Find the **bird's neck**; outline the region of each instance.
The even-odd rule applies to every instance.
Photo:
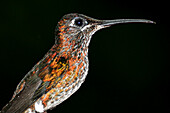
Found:
[[[77,57],[84,56],[88,55],[88,49],[89,41],[83,41],[83,44],[82,42],[78,43],[76,41],[72,40],[71,41],[69,40],[65,41],[67,40],[63,39],[59,38],[56,42],[54,46],[55,49],[59,56],[67,58],[68,57]]]

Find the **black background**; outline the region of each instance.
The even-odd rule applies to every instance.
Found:
[[[159,1],[147,0],[114,0],[110,1],[102,0],[94,1],[82,0],[71,0],[67,1],[61,0],[50,0],[22,1],[8,0],[0,2],[1,7],[0,12],[0,94],[0,108],[2,108],[10,99],[18,83],[24,76],[44,55],[52,46],[54,43],[54,32],[55,26],[59,20],[64,14],[71,13],[81,13],[95,18],[102,19],[136,18],[150,19],[158,23],[156,24],[123,24],[104,29],[94,34],[89,49],[89,53],[90,69],[86,80],[78,91],[65,101],[54,109],[47,112],[50,113],[119,113],[143,113],[147,112],[152,113],[170,113],[170,91],[169,55],[169,43],[170,43],[168,30],[169,22],[169,9],[168,2],[164,0]]]

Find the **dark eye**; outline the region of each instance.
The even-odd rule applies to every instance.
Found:
[[[79,26],[79,27],[83,26],[83,19],[79,18],[75,20],[75,25]]]

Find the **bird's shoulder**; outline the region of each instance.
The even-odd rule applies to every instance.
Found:
[[[15,91],[11,100],[13,100],[14,99],[16,95],[20,94],[24,89],[24,88],[32,85],[36,79],[39,79],[41,82],[40,86],[36,90],[34,96],[35,97],[39,95],[39,96],[43,93],[49,90],[63,77],[64,72],[68,69],[68,59],[67,59],[64,57],[59,56],[56,52],[50,52],[45,55],[42,60],[41,60],[30,70],[20,82],[17,86],[16,90]],[[54,83],[55,80],[55,84]],[[39,94],[40,92],[41,94]]]
[[[68,70],[68,59],[67,59],[64,57],[59,56],[56,52],[50,52],[45,55],[42,60],[39,61],[25,76],[20,82],[17,86],[12,98],[6,107],[4,107],[3,111],[16,112],[20,112],[24,110],[33,103],[44,94],[45,94],[50,90],[57,85],[57,84],[64,76],[63,77],[64,73]],[[22,106],[21,104],[22,102]],[[18,109],[15,109],[16,108]]]

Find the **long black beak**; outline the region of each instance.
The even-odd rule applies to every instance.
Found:
[[[142,19],[117,19],[113,20],[102,20],[100,24],[101,26],[105,28],[106,27],[108,27],[112,25],[124,23],[154,23],[155,25],[155,22],[150,20]]]

